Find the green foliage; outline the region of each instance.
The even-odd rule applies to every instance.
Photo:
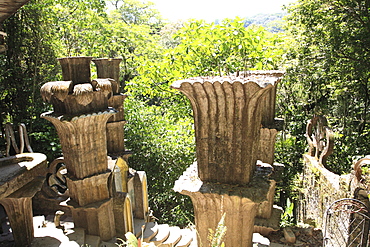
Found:
[[[370,131],[369,124],[370,82],[369,64],[370,58],[369,48],[370,40],[370,34],[369,1],[342,0],[344,1],[324,0],[317,1],[311,0],[297,1],[299,2],[289,8],[289,30],[294,37],[296,41],[288,55],[291,63],[284,81],[288,84],[283,86],[289,97],[283,97],[282,112],[294,121],[292,135],[296,136],[294,131],[297,127],[303,131],[305,122],[315,114],[321,114],[327,116],[329,120],[329,124],[337,134],[334,154],[327,159],[331,170],[338,173],[349,172],[353,156],[363,156],[370,152],[369,135]],[[295,120],[297,113],[300,119]]]
[[[129,84],[128,91],[133,95],[138,96],[140,95],[150,99],[157,98],[162,99],[176,97],[176,90],[168,90],[171,83],[176,80],[197,76],[213,76],[217,75],[221,76],[240,71],[260,69],[278,69],[281,65],[283,50],[281,46],[283,35],[275,35],[264,30],[264,28],[256,26],[244,27],[244,21],[237,17],[235,20],[225,19],[221,24],[207,23],[203,21],[192,21],[186,24],[174,34],[174,40],[178,43],[175,47],[167,49],[161,59],[146,59],[141,61],[141,65],[138,69],[139,75]]]
[[[224,213],[221,218],[219,222],[215,231],[214,231],[211,229],[209,229],[209,235],[210,247],[224,247],[225,245],[223,241],[222,241],[226,233],[227,229],[227,228],[225,225],[225,221],[226,213]]]
[[[127,147],[134,153],[130,158],[129,163],[135,170],[145,170],[147,174],[148,182],[149,203],[155,215],[159,220],[159,222],[170,222],[177,225],[186,226],[192,219],[192,207],[190,198],[177,193],[172,190],[174,183],[190,164],[194,163],[194,147],[193,126],[192,121],[189,117],[183,116],[176,116],[176,108],[170,105],[165,105],[161,107],[154,105],[149,106],[132,98],[128,98],[125,104],[127,111],[127,118],[128,122],[126,126]]]
[[[42,152],[48,155],[52,155],[49,148],[51,142],[57,143],[56,132],[50,129],[51,124],[45,124],[39,117],[41,113],[51,109],[43,103],[39,93],[41,85],[52,79],[57,70],[54,49],[53,51],[54,41],[52,35],[52,31],[49,25],[49,11],[47,3],[42,2],[37,0],[33,0],[8,19],[3,24],[3,29],[8,35],[6,41],[7,51],[0,55],[0,102],[0,124],[2,128],[4,123],[9,121],[17,125],[20,123],[25,123],[29,132],[31,144],[35,151]],[[41,141],[46,145],[39,145]]]
[[[294,217],[293,213],[294,209],[294,204],[288,197],[287,200],[285,210],[281,218],[280,226],[284,228],[290,226],[294,224]]]

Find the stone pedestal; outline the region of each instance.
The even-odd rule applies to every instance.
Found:
[[[45,179],[44,177],[38,177],[23,187],[5,198],[0,199],[0,204],[3,205],[6,212],[7,213],[12,230],[15,242],[15,246],[29,246],[34,238],[33,218],[32,205],[32,197],[40,190]]]
[[[275,185],[275,181],[268,179],[268,175],[261,173],[255,174],[257,160],[273,163],[273,156],[276,131],[274,118],[276,90],[276,85],[280,80],[281,72],[258,72],[248,73],[240,77],[231,76],[223,77],[198,77],[175,82],[172,86],[186,95],[190,100],[194,113],[194,119],[197,153],[197,164],[190,167],[176,183],[175,190],[191,198],[194,206],[196,226],[198,234],[198,242],[204,246],[208,245],[209,228],[215,230],[221,217],[225,213],[225,225],[227,229],[224,241],[226,246],[244,246],[251,247],[255,217],[269,218],[272,213]]]
[[[206,182],[202,182],[197,175],[197,164],[195,163],[187,169],[181,177],[176,181],[174,190],[191,198],[194,207],[195,223],[198,235],[198,240],[199,246],[208,246],[209,242],[208,237],[209,233],[209,229],[215,230],[223,214],[225,213],[225,224],[227,228],[226,235],[224,241],[227,246],[252,246],[252,238],[254,230],[254,223],[255,217],[268,218],[271,216],[275,189],[275,181],[257,177],[252,178],[248,186],[244,186]]]
[[[115,226],[114,214],[113,207],[113,197],[105,200],[89,204],[84,206],[80,206],[72,201],[67,202],[67,204],[72,210],[72,215],[74,222],[75,227],[86,228],[87,234],[100,236],[101,240],[106,241],[111,240],[116,235]]]

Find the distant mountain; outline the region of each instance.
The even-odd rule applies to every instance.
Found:
[[[268,31],[276,33],[279,32],[284,32],[284,30],[283,26],[284,22],[283,17],[288,13],[277,13],[273,14],[258,14],[254,16],[245,18],[245,27],[247,27],[251,25],[260,25],[266,28]]]
[[[284,31],[284,22],[283,17],[288,14],[286,13],[276,13],[272,14],[259,14],[249,17],[245,17],[245,19],[244,26],[247,27],[251,25],[259,25],[264,27],[269,31],[273,33],[285,32]],[[220,19],[216,19],[214,24],[218,24],[220,23]]]

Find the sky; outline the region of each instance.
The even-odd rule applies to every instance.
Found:
[[[155,8],[159,10],[163,18],[171,21],[182,20],[186,20],[191,18],[198,19],[204,19],[207,21],[215,21],[216,19],[231,18],[235,18],[236,16],[243,17],[253,16],[262,13],[279,13],[283,12],[282,7],[283,6],[295,1],[296,0],[185,0],[148,0],[151,2],[155,3]]]

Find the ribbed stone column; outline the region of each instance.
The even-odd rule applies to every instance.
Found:
[[[116,85],[113,89],[113,95],[108,101],[108,105],[116,110],[118,113],[110,117],[106,126],[107,130],[107,145],[108,153],[117,156],[121,155],[125,153],[124,132],[124,126],[126,123],[124,113],[123,103],[126,97],[126,95],[119,93],[120,89],[119,77],[119,73],[120,69],[119,65],[122,59],[118,58],[101,58],[99,59],[93,59],[97,69],[98,78],[108,78]]]
[[[100,58],[96,59],[92,59],[95,64],[97,68],[97,72],[98,78],[110,78],[114,80],[118,83],[119,83],[119,73],[120,69],[119,65],[122,60],[121,58]],[[115,92],[113,93],[118,93],[118,88]]]
[[[268,83],[266,84],[253,81],[249,78],[235,77],[218,77],[214,78],[194,78],[175,82],[172,86],[185,94],[189,99],[193,107],[197,150],[197,160],[199,172],[199,176],[202,181],[235,184],[248,184],[254,172],[259,148],[258,143],[260,139],[260,134],[262,115],[264,109],[262,100],[264,96],[274,89],[274,84]]]
[[[255,217],[269,218],[271,215],[276,181],[270,180],[260,173],[255,175],[256,165],[258,159],[273,161],[273,146],[277,131],[274,127],[274,114],[275,108],[276,86],[282,74],[278,72],[252,72],[240,77],[231,76],[225,77],[198,77],[175,82],[172,86],[186,95],[190,101],[194,112],[194,119],[197,154],[197,163],[188,168],[186,172],[176,182],[174,190],[189,196],[192,200],[194,207],[196,225],[200,246],[207,246],[209,229],[215,230],[221,217],[225,213],[225,224],[227,229],[224,241],[226,246],[246,246],[251,247]]]
[[[67,184],[71,200],[65,205],[71,208],[75,227],[85,227],[88,234],[100,236],[102,240],[109,240],[115,236],[115,225],[113,213],[113,200],[111,196],[110,180],[111,172],[108,168],[106,124],[109,118],[116,114],[116,110],[108,106],[108,99],[112,97],[113,91],[117,86],[112,79],[104,79],[90,80],[90,67],[91,57],[70,57],[59,59],[62,66],[64,81],[45,83],[41,89],[42,98],[53,105],[55,111],[42,114],[42,117],[53,123],[59,135],[67,171]]]
[[[106,145],[101,144],[106,142],[106,136],[105,131],[108,118],[116,112],[107,108],[106,111],[74,117],[69,119],[65,119],[64,115],[49,113],[43,114],[42,117],[53,123],[58,133],[62,148],[64,158],[64,162],[70,176],[80,179],[96,174],[107,172],[107,154]]]

